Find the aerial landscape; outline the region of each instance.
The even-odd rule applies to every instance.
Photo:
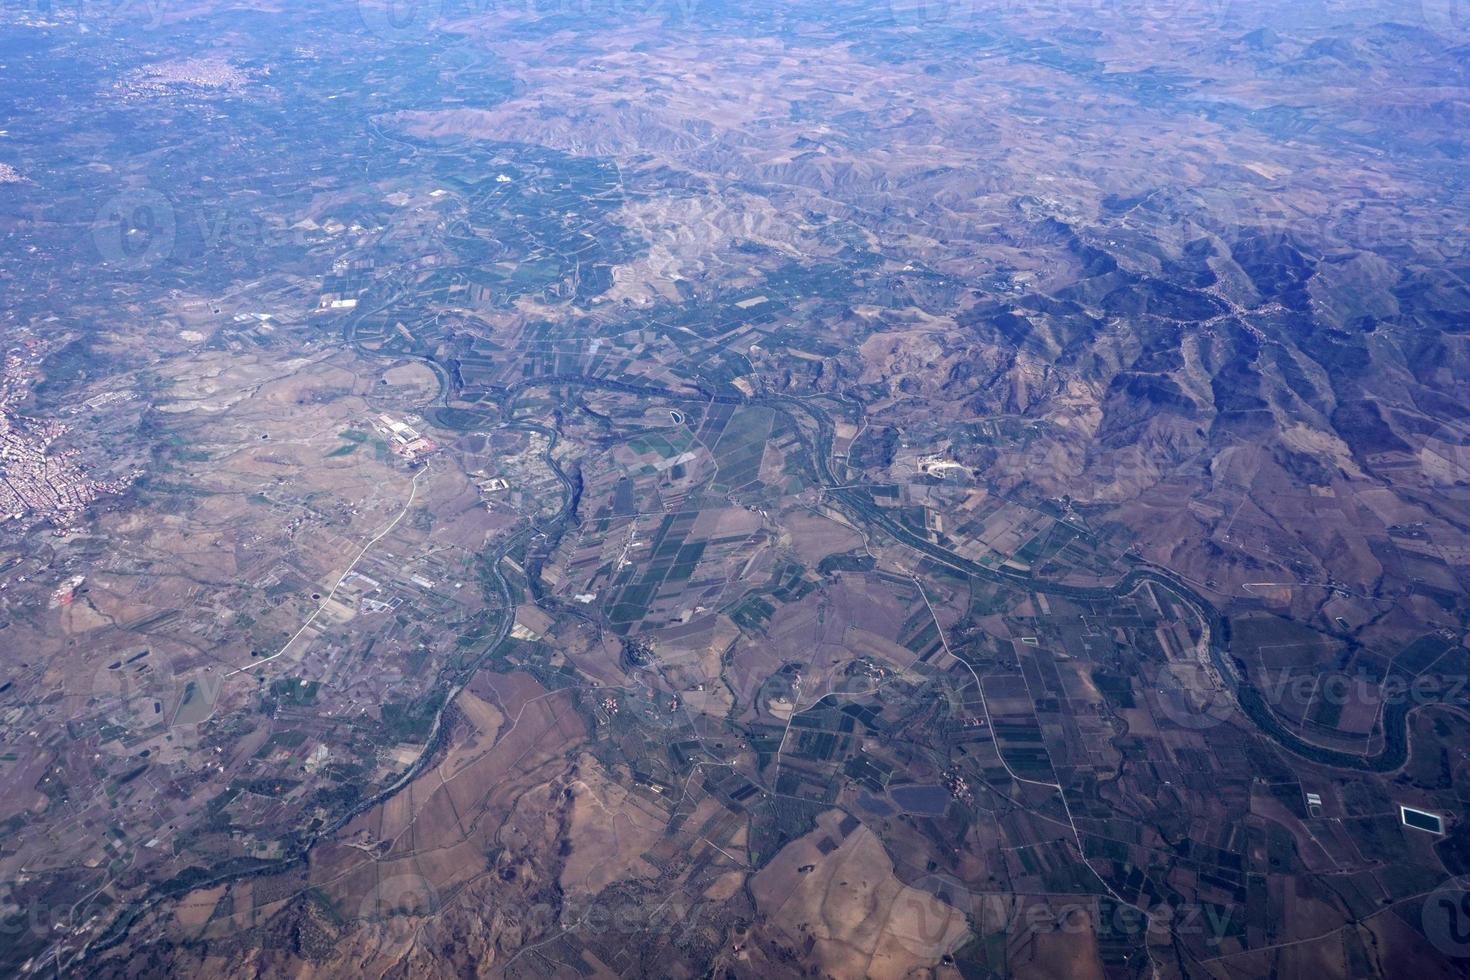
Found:
[[[1470,8],[1451,0],[479,0],[6,0],[0,22],[0,977],[1349,978],[1470,976],[1470,224]]]

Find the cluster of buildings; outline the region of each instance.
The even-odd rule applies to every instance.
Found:
[[[396,454],[412,462],[438,449],[437,444],[424,436],[414,427],[387,414],[380,414],[374,420],[374,425],[378,432],[386,438],[389,446]]]
[[[158,63],[135,70],[124,79],[115,83],[114,87],[131,96],[163,96],[176,93],[180,88],[214,89],[232,91],[243,88],[250,80],[250,75],[223,58],[205,56]]]
[[[49,607],[54,608],[70,604],[75,598],[78,589],[85,583],[86,579],[84,575],[73,575],[54,590],[50,598]]]
[[[50,453],[50,446],[68,430],[60,422],[29,419],[15,413],[14,407],[21,403],[29,383],[25,364],[16,354],[9,354],[0,377],[0,520],[22,520],[29,516],[50,521],[61,535],[82,515],[88,505],[103,493],[115,493],[125,489],[125,481],[90,481],[76,461],[77,451]]]

